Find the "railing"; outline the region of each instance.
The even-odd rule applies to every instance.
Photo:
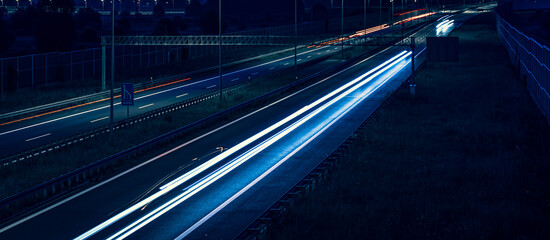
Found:
[[[497,32],[507,51],[513,64],[519,71],[521,77],[526,83],[529,91],[533,99],[550,124],[550,97],[549,93],[550,89],[550,48],[540,44],[535,40],[527,36],[508,23],[497,14],[496,16],[497,22]]]
[[[20,56],[0,59],[0,96],[9,91],[17,90],[21,88],[33,88],[42,85],[47,85],[56,82],[89,81],[89,78],[98,79],[96,84],[100,85],[101,71],[101,48],[93,48],[89,49],[67,52],[54,52]],[[118,46],[115,52],[115,62],[117,65],[117,69],[126,69],[130,70],[145,69],[168,63],[172,60],[181,60],[180,56],[182,51],[182,46]],[[110,63],[110,54],[107,60]]]

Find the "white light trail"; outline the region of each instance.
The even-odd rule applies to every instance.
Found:
[[[178,205],[203,189],[210,185],[260,152],[305,123],[312,118],[336,102],[347,96],[361,87],[368,83],[373,79],[404,60],[412,54],[409,52],[392,63],[387,65],[381,70],[365,79],[366,75],[356,78],[362,81],[330,101],[305,116],[296,122],[249,150],[232,161],[226,164],[207,176],[198,181],[185,190],[183,193],[157,208],[108,238],[107,240],[112,240],[114,239],[121,240],[125,238]],[[343,111],[355,102],[353,102],[344,107]],[[368,91],[363,92],[362,96],[373,90],[369,89]]]
[[[386,66],[396,59],[401,57],[407,53],[407,51],[403,51],[380,65],[352,81],[344,85],[311,104],[304,107],[284,119],[249,138],[215,157],[165,185],[160,188],[160,191],[139,202],[131,207],[123,211],[74,239],[77,240],[86,239],[91,236],[124,217],[148,204],[156,199],[190,179],[196,176],[217,163],[267,134],[272,131],[280,127],[288,122],[335,95],[354,84],[358,82],[363,78]]]

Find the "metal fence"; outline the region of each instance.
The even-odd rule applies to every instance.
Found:
[[[101,54],[101,48],[88,49],[68,52],[57,52],[29,55],[0,59],[0,91],[2,95],[7,91],[11,91],[24,88],[41,86],[56,82],[83,81],[97,81],[100,85],[102,61]],[[115,50],[116,69],[121,69],[133,71],[146,69],[175,61],[181,60],[183,56],[182,46],[117,46]],[[110,54],[107,54],[107,62],[110,63]],[[106,52],[110,53],[110,47],[108,47]]]
[[[527,36],[512,26],[498,15],[496,15],[497,23],[497,31],[509,54],[511,60],[519,71],[522,78],[526,81],[528,89],[532,97],[539,108],[550,124],[550,97],[549,93],[550,89],[550,48],[540,44],[535,40]]]

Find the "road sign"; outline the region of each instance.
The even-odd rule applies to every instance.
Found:
[[[121,103],[122,105],[133,106],[134,104],[134,87],[132,83],[123,83],[121,86]]]

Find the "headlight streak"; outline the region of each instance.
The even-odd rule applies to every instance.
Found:
[[[241,149],[247,145],[255,141],[264,136],[275,129],[285,124],[300,115],[316,106],[325,101],[329,98],[335,95],[369,75],[381,68],[385,66],[394,60],[400,57],[406,53],[406,51],[403,51],[380,65],[376,67],[352,81],[346,84],[334,91],[330,93],[319,99],[313,103],[306,106],[282,120],[277,123],[233,147],[229,149],[225,152],[206,162],[196,168],[185,174],[179,177],[160,187],[161,191],[162,190],[174,184],[180,184],[194,177],[199,174],[206,169],[216,164],[220,161],[224,159],[228,156]]]
[[[454,24],[454,20],[446,20],[436,26],[436,34],[437,36],[441,36],[442,34],[448,30],[448,28]]]
[[[396,59],[401,57],[407,53],[407,51],[402,51],[402,52],[364,74],[352,81],[344,85],[314,102],[302,108],[284,119],[249,138],[208,161],[202,164],[196,168],[161,187],[160,191],[150,196],[116,215],[74,239],[79,240],[86,239],[91,236],[114,223],[146,205],[199,174],[232,154],[248,145],[295,118],[307,111],[323,102],[359,81],[363,78],[384,67]]]
[[[362,101],[368,97],[375,91],[382,86],[397,73],[403,69],[410,61],[409,59],[404,65],[397,69],[388,77],[380,84],[376,86],[373,90],[367,90],[363,92],[371,91],[365,95],[358,101],[341,114],[335,119],[329,123],[321,129],[314,135],[282,159],[261,175],[242,189],[197,222],[184,232],[178,236],[175,240],[180,240],[184,238],[224,208],[241,195],[272,172],[281,165],[298,152],[304,147],[316,138],[325,131]]]
[[[178,205],[200,191],[216,181],[257,154],[294,130],[322,111],[349,94],[368,83],[373,79],[404,60],[411,55],[411,51],[407,53],[394,62],[366,79],[364,79],[365,75],[355,79],[363,80],[362,82],[354,86],[309,114],[268,139],[257,145],[250,150],[220,168],[202,179],[198,181],[178,196],[169,201],[147,214],[110,237],[106,240],[111,240],[115,239],[120,240],[125,238]],[[367,91],[371,91],[371,87]],[[361,94],[366,94],[366,91]]]

